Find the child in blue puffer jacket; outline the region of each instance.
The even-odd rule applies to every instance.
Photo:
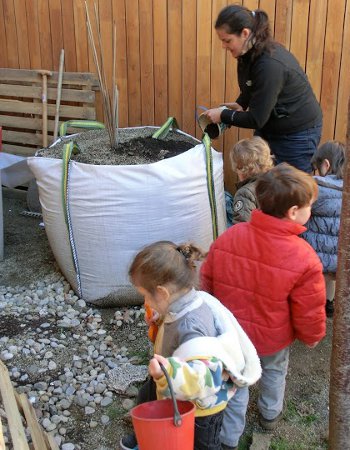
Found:
[[[345,145],[337,141],[328,141],[319,147],[311,161],[312,165],[319,175],[315,177],[319,190],[318,198],[312,206],[311,217],[305,226],[309,229],[301,236],[310,243],[317,253],[320,258],[323,265],[323,269],[326,283],[326,291],[327,295],[326,310],[327,317],[332,317],[334,312],[335,276],[337,265],[338,237],[340,225],[340,219],[342,202],[343,182],[343,169],[345,158]]]

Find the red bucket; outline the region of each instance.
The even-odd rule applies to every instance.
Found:
[[[141,404],[135,407],[131,411],[131,415],[139,450],[193,450],[194,444],[194,429],[195,407],[192,402],[182,401],[176,401],[177,407],[181,418],[175,426],[176,418],[176,414],[174,418],[174,405],[171,399],[164,400],[158,400]]]

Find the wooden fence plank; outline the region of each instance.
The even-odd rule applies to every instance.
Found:
[[[39,83],[41,86],[41,75],[35,70],[20,70],[16,69],[0,68],[0,81],[4,81],[6,82],[9,80],[18,82],[29,83]],[[91,85],[97,88],[98,84],[95,74],[91,73],[69,72],[65,72],[63,76],[63,84],[76,85]],[[52,82],[57,84],[58,78],[58,73],[54,72],[51,77],[48,78],[48,87]]]
[[[42,113],[42,105],[39,103],[32,103],[24,102],[17,100],[10,100],[0,99],[0,111],[3,112],[34,114],[41,115]],[[77,118],[89,120],[93,120],[95,115],[95,107],[79,107],[75,106],[61,105],[60,110],[60,117],[65,118]],[[55,104],[47,104],[48,116],[55,116]]]
[[[197,97],[197,105],[199,106],[210,107],[210,101],[211,97],[210,88],[210,73],[211,51],[211,33],[212,27],[211,0],[200,0],[197,4],[197,79],[196,83]],[[201,138],[202,132],[197,125],[196,130],[196,137]]]
[[[322,72],[325,38],[325,32],[327,12],[327,1],[320,2],[319,0],[311,0],[310,6],[309,23],[308,44],[307,49],[306,72],[315,94],[318,100],[320,100],[322,80]]]
[[[85,72],[89,71],[88,43],[87,38],[86,20],[85,13],[85,4],[84,0],[74,0],[73,4],[74,8],[74,23],[76,42],[76,48],[77,70],[81,72]]]
[[[183,4],[182,17],[183,30],[182,35],[182,120],[182,127],[184,131],[194,136],[196,124],[195,116],[196,108],[196,25],[197,0],[184,0]]]
[[[309,8],[310,4],[309,0],[294,0],[293,5],[292,17],[291,40],[290,50],[293,54],[298,60],[302,68],[305,70],[306,60],[307,44],[308,30]]]
[[[92,30],[96,40],[96,45],[98,48],[97,30],[97,26],[99,26],[99,5],[98,1],[94,0],[84,0],[84,4],[86,3],[88,8],[90,19]],[[88,62],[89,71],[92,72],[96,72],[95,63],[94,61],[92,49],[90,43],[89,38],[87,38]],[[95,12],[95,6],[96,4],[97,14],[97,23],[96,25]],[[85,16],[85,4],[84,7],[84,21],[86,21]],[[84,31],[87,31],[87,27],[86,30]]]
[[[350,98],[349,68],[350,66],[350,53],[348,48],[350,39],[350,1],[347,1],[343,35],[342,54],[343,56],[341,65],[338,94],[335,139],[345,142],[345,138],[347,129],[347,118],[349,113],[346,100]]]
[[[5,26],[4,19],[4,13],[3,2],[0,2],[0,34],[1,38],[0,51],[0,67],[7,67],[8,65],[7,52],[7,43]]]
[[[140,58],[141,80],[141,109],[142,125],[150,125],[154,124],[154,84],[153,61],[153,25],[152,4],[152,0],[139,0],[140,18]],[[181,71],[181,66],[179,63],[180,69]]]
[[[28,68],[36,69],[40,69],[42,67],[40,42],[39,21],[38,14],[37,1],[30,0],[26,0],[25,5],[26,5],[27,19],[27,30],[28,34],[26,37],[29,43],[30,41],[29,50],[30,65]]]
[[[17,34],[15,19],[15,15],[14,4],[13,0],[3,0],[3,8],[5,29],[7,46],[7,58],[9,66],[15,68],[19,68]]]
[[[36,152],[39,149],[36,147],[28,147],[3,143],[3,150],[8,153],[23,156],[34,156]]]
[[[226,5],[226,0],[213,0],[212,17],[212,25],[210,30],[211,34],[211,73],[210,80],[211,84],[210,93],[211,96],[210,101],[210,107],[217,107],[224,102],[225,92],[225,75],[226,53],[222,46],[220,39],[218,39],[214,26],[215,21],[219,13]],[[213,143],[215,149],[222,151],[223,149],[223,137],[221,137]]]
[[[339,35],[343,30],[345,7],[345,0],[329,0],[328,4],[326,34],[325,42],[322,83],[321,98],[321,106],[324,114],[323,127],[323,140],[334,139],[334,134],[337,103],[337,95],[339,78],[341,51],[341,47],[339,44]],[[334,33],[335,29],[339,30],[339,33]]]
[[[236,127],[232,127],[224,132],[224,147],[223,151],[224,161],[224,171],[225,189],[233,193],[235,190],[235,184],[237,180],[237,176],[232,170],[229,158],[229,153],[234,144],[238,141],[238,137],[239,129]],[[226,70],[225,77],[226,81],[225,86],[225,102],[234,102],[237,98],[239,94],[239,87],[237,77],[237,62],[227,50],[226,53]]]
[[[28,129],[36,130],[41,129],[42,124],[42,120],[40,119],[10,115],[9,116],[0,114],[0,122],[3,127],[13,128]]]
[[[58,72],[59,68],[59,63],[61,51],[64,45],[63,42],[62,17],[62,9],[61,0],[49,0],[49,12],[51,32],[52,52],[52,69]],[[69,22],[66,25],[67,28]]]
[[[177,0],[168,0],[168,21],[167,25],[168,29],[168,91],[168,105],[169,115],[175,117],[182,128],[182,71],[180,63],[182,56],[182,34],[181,30],[182,26],[182,4]],[[167,119],[165,116],[164,121]]]
[[[260,9],[264,10],[267,14],[269,18],[271,30],[273,35],[274,35],[275,20],[275,16],[276,0],[260,0],[259,5],[259,9]]]
[[[3,127],[11,128],[13,130],[41,130],[42,126],[42,118],[33,118],[17,116],[11,115],[13,116],[8,116],[0,114],[0,122]],[[48,131],[53,133],[54,129],[54,120],[48,120]],[[81,129],[75,128],[69,128],[70,133],[77,133],[81,132]]]
[[[107,84],[109,89],[112,89],[112,74],[113,58],[112,53],[113,31],[113,27],[111,19],[112,15],[112,6],[110,0],[99,0],[98,4],[99,6],[99,23],[101,36],[102,52],[104,68],[106,76]],[[96,73],[95,65],[93,63],[93,69]]]
[[[0,96],[9,97],[15,97],[32,98],[41,99],[42,87],[30,86],[15,85],[5,84],[0,84]],[[90,103],[94,103],[95,97],[95,91],[72,89],[62,89],[61,94],[61,101],[79,102]],[[57,94],[57,88],[48,88],[47,93],[47,100],[56,100]]]
[[[117,40],[116,50],[117,64],[117,82],[119,93],[119,127],[126,127],[128,124],[128,91],[127,68],[127,58],[126,35],[126,17],[125,4],[124,0],[114,0],[113,5],[113,20],[116,24]]]
[[[226,100],[233,100],[236,95],[235,62],[230,56],[221,69],[215,63],[221,58],[213,26],[218,5],[232,3],[229,0],[87,0],[91,12],[96,1],[99,9],[99,22],[106,41],[111,41],[110,31],[114,19],[118,24],[118,52],[117,77],[120,94],[120,126],[135,125],[146,121],[151,124],[153,113],[155,124],[162,124],[174,108],[181,111],[175,114],[182,118],[183,129],[193,132],[195,125],[194,106],[204,102],[207,95],[207,106],[216,102],[223,87],[215,82],[216,78],[220,79],[220,70],[224,70]],[[346,98],[350,83],[347,78],[348,54],[346,44],[347,28],[343,29],[343,20],[348,0],[241,0],[249,9],[261,8],[268,13],[273,28],[274,24],[276,40],[286,45],[306,68],[306,72],[324,111],[324,139],[334,136],[345,141],[345,131],[342,119],[347,109]],[[95,69],[87,43],[84,0],[0,0],[0,67],[47,69],[52,70],[57,66],[59,51],[64,45],[66,70],[84,72]],[[224,147],[229,146],[247,132],[232,128],[224,135]],[[101,102],[96,94],[97,111],[100,118]],[[206,57],[210,63],[202,65]],[[34,77],[32,83],[36,84],[39,80]],[[153,48],[148,44],[153,41]]]
[[[44,436],[44,431],[39,424],[37,420],[35,411],[33,407],[24,393],[16,396],[17,400],[21,404],[26,421],[28,427],[30,431],[30,433],[34,447],[34,449],[40,449],[47,450],[50,448],[46,444]]]
[[[238,137],[239,141],[240,139],[251,138],[253,135],[253,130],[249,129],[240,128],[238,133]],[[258,8],[259,4],[258,0],[243,0],[243,5],[252,11]]]
[[[275,39],[283,45],[289,50],[290,46],[291,30],[291,20],[292,16],[293,0],[276,0],[275,25]]]
[[[138,0],[128,0],[126,3],[126,18],[127,40],[128,75],[128,92],[129,114],[129,123],[136,126],[141,125],[142,118],[141,115],[141,96],[140,73],[140,56],[139,33],[139,21]]]
[[[6,413],[8,423],[14,448],[17,450],[29,450],[29,448],[25,434],[22,424],[21,419],[19,412],[17,408],[16,401],[10,378],[7,370],[5,365],[0,361],[0,390],[3,403]]]
[[[42,141],[42,135],[41,135],[34,133],[29,133],[3,130],[2,132],[3,136],[3,142],[7,142],[15,144],[33,145],[37,146],[41,145]]]
[[[38,0],[38,16],[39,26],[40,34],[39,32],[40,39],[42,66],[41,68],[47,70],[52,70],[53,66],[52,44],[51,37],[51,31],[49,9],[48,0]]]
[[[63,35],[63,46],[65,53],[65,59],[64,63],[65,71],[77,71],[76,41],[74,29],[74,11],[73,2],[70,0],[61,0],[62,4],[62,13]]]
[[[168,93],[168,67],[167,63],[168,55],[167,49],[168,43],[168,35],[164,31],[167,21],[167,0],[158,0],[153,3],[154,46],[154,71],[155,93],[155,125],[161,125],[164,121],[164,117],[167,117],[168,113],[168,107],[167,103]]]
[[[14,0],[14,10],[16,19],[16,25],[17,29],[21,32],[17,33],[18,45],[18,52],[19,68],[30,68],[29,48],[28,33],[27,27],[26,4],[23,0]]]
[[[6,449],[5,444],[4,438],[3,435],[2,426],[1,415],[0,418],[0,450],[4,450]]]

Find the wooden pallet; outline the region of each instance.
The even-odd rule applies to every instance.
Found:
[[[27,450],[31,449],[38,450],[60,450],[52,435],[45,432],[38,421],[33,407],[25,394],[19,394],[14,390],[6,367],[0,360],[0,390],[3,404],[6,413],[8,426],[11,435],[13,450]],[[5,445],[0,417],[0,449],[5,450]],[[31,437],[30,445],[27,440],[21,416],[23,417]]]
[[[36,70],[27,70],[0,68],[0,124],[3,128],[2,135],[3,144],[2,149],[6,152],[26,156],[34,155],[37,149],[42,147],[42,77]],[[98,88],[98,82],[96,76],[91,73],[76,73],[64,72],[63,77],[60,110],[60,122],[75,119],[96,120],[95,102],[95,92]],[[56,104],[58,72],[52,72],[52,76],[47,78],[48,88],[47,94],[48,110],[48,143],[53,142],[54,120]]]

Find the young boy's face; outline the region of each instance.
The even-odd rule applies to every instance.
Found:
[[[295,207],[294,217],[293,220],[297,223],[304,226],[309,219],[311,215],[311,209],[313,201],[308,205],[303,207]]]

